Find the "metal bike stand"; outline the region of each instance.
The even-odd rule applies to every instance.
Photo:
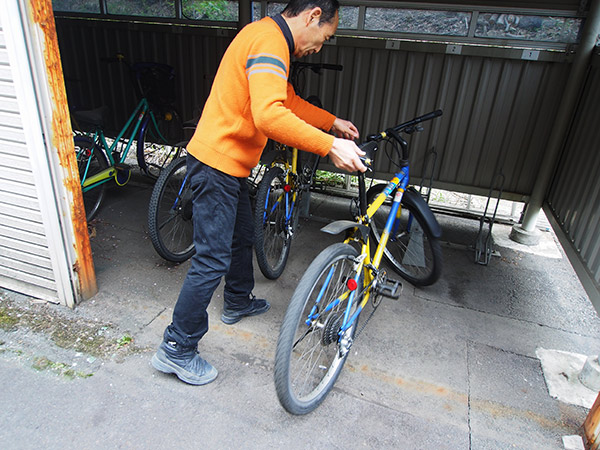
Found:
[[[421,179],[420,187],[419,192],[426,202],[428,204],[431,195],[433,180],[434,173],[438,155],[433,146],[430,151],[426,155],[423,168],[423,175]],[[425,181],[426,177],[427,169],[429,165],[431,165],[427,186],[425,186]],[[430,159],[433,162],[430,164]],[[422,192],[425,190],[425,193]]]
[[[494,179],[494,182],[490,188],[485,209],[480,221],[479,231],[475,246],[475,262],[482,265],[488,265],[491,257],[494,251],[494,242],[492,233],[492,229],[502,195],[505,177],[502,173],[498,173]],[[488,218],[488,210],[493,193],[495,189],[498,193],[496,200],[496,204],[492,216]],[[486,233],[484,229],[484,223],[487,221],[489,225]],[[500,184],[498,189],[494,188],[498,186]]]

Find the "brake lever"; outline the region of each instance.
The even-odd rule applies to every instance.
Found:
[[[372,167],[373,160],[365,156],[359,156],[359,158],[364,166],[367,168],[367,172],[373,172]]]
[[[403,132],[410,135],[416,132],[420,132],[424,130],[424,129],[422,126],[418,125],[413,125],[415,126],[408,127],[401,131]]]
[[[376,141],[372,140],[373,141],[369,141],[362,143],[358,147],[366,153],[364,156],[359,156],[359,158],[365,167],[367,167],[367,171],[373,171],[372,168],[373,160],[375,153],[377,150],[378,146]]]

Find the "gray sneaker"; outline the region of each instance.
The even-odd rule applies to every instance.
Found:
[[[213,381],[217,378],[218,372],[211,364],[199,356],[198,352],[194,349],[186,349],[178,348],[176,342],[165,342],[163,341],[151,361],[154,368],[164,373],[177,375],[179,379],[189,384],[196,385],[202,385],[207,384]]]
[[[252,300],[250,304],[245,308],[238,311],[224,308],[221,318],[222,322],[226,324],[233,324],[239,322],[242,318],[261,314],[269,310],[270,304],[264,299],[258,299],[252,295]]]

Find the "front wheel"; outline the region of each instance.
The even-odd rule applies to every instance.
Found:
[[[192,207],[192,190],[187,175],[186,157],[181,157],[172,162],[167,168],[162,171],[153,189],[149,205],[148,226],[150,237],[153,245],[158,254],[168,261],[177,262],[184,262],[194,254]]]
[[[107,159],[103,151],[95,144],[93,140],[85,136],[75,136],[74,143],[80,179],[82,184],[93,176],[103,171],[108,168],[108,164]],[[102,183],[88,190],[82,192],[86,215],[86,221],[91,221],[98,211],[105,195],[106,183]]]
[[[383,255],[397,273],[406,280],[416,286],[426,286],[435,283],[441,274],[442,262],[442,253],[440,244],[438,239],[434,237],[430,228],[415,206],[406,200],[406,195],[401,202],[401,214],[395,221]],[[371,227],[371,233],[378,245],[391,208],[391,202],[389,198],[376,212],[372,218]],[[381,184],[372,187],[367,194],[367,201],[370,205],[386,186]]]
[[[307,414],[316,408],[325,398],[335,383],[347,357],[358,321],[358,317],[345,330],[343,326],[344,314],[347,309],[350,315],[354,313],[360,298],[348,288],[348,279],[355,278],[354,264],[359,252],[348,244],[339,243],[331,246],[322,251],[308,268],[299,283],[291,299],[280,330],[276,351],[274,376],[277,395],[282,406],[292,414]]]
[[[288,190],[284,172],[280,167],[274,166],[265,174],[258,187],[255,210],[255,251],[259,267],[264,276],[269,279],[276,279],[282,274],[288,259],[291,243],[294,221],[290,214],[291,208],[298,210],[298,205],[292,205],[293,190]]]

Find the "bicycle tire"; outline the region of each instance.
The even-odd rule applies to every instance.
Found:
[[[74,143],[80,179],[81,181],[85,174],[86,179],[108,168],[108,161],[105,154],[100,147],[95,144],[93,140],[86,136],[74,136]],[[86,215],[86,219],[89,223],[95,217],[99,210],[105,195],[106,183],[103,183],[93,188],[82,193]]]
[[[152,244],[159,255],[170,262],[183,262],[190,258],[194,253],[192,209],[192,189],[186,177],[187,172],[186,157],[180,157],[174,161],[162,171],[156,182],[150,199],[148,217],[148,228]]]
[[[150,114],[147,115],[143,123],[137,142],[137,160],[142,172],[151,177],[157,179],[161,171],[169,165],[174,160],[181,156],[182,147],[179,143],[183,137],[183,125],[178,113],[173,109],[169,108],[155,112],[156,127]]]
[[[438,239],[434,237],[427,223],[417,209],[403,198],[401,205],[402,212],[395,235],[389,238],[384,254],[385,258],[400,276],[415,286],[427,286],[433,284],[439,279],[442,268],[442,255],[441,246]],[[371,219],[371,233],[376,243],[379,244],[382,230],[385,226],[392,202],[388,198]],[[378,194],[385,188],[386,184],[378,184],[369,189],[367,193],[367,201],[370,205]]]
[[[282,197],[285,197],[284,188],[286,184],[285,176],[282,168],[275,166],[268,170],[259,184],[256,198],[255,215],[255,253],[259,267],[264,276],[269,279],[277,279],[282,273],[286,265],[291,245],[292,236],[288,229],[290,223],[286,223],[286,208],[285,201],[280,201]],[[292,196],[294,190],[290,190],[287,195]],[[295,204],[295,212],[299,209]],[[292,217],[292,225],[296,217]]]
[[[281,404],[288,412],[298,415],[307,414],[320,405],[334,385],[347,358],[349,347],[345,352],[341,351],[340,323],[347,305],[345,300],[339,303],[321,317],[317,317],[308,324],[310,314],[326,310],[327,306],[338,300],[343,292],[348,292],[347,280],[354,277],[354,262],[359,252],[349,244],[338,243],[330,246],[321,252],[304,273],[293,295],[283,320],[278,339],[275,360],[274,378],[277,395]],[[346,336],[353,337],[358,323],[358,316],[346,332]],[[323,295],[319,304],[315,300],[322,290]],[[359,304],[360,298],[356,298],[354,305]],[[330,280],[327,287],[323,287],[326,280]],[[357,309],[353,306],[351,313]]]

